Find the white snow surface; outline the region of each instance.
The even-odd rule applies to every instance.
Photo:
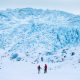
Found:
[[[0,80],[80,80],[80,63],[78,63],[78,61],[80,58],[79,54],[80,52],[80,48],[78,45],[77,47],[73,47],[71,48],[67,51],[68,55],[68,57],[62,62],[56,63],[41,62],[37,64],[32,64],[31,62],[19,61],[11,60],[9,59],[9,55],[6,55],[4,51],[0,50],[3,52],[4,56],[0,61],[2,62],[0,71]],[[46,63],[48,66],[48,70],[46,74],[44,74],[44,64]],[[37,67],[40,63],[42,69],[41,70],[40,74],[38,74]],[[69,52],[70,52],[72,51],[76,53],[74,56],[70,57]]]
[[[65,64],[61,67],[58,66],[58,68],[52,68],[54,69],[52,70],[48,70],[48,71],[45,75],[43,72],[43,68],[40,74],[37,73],[37,65],[29,63],[23,62],[13,62],[7,61],[4,65],[5,67],[4,68],[0,70],[0,79],[3,80],[80,80],[80,68],[79,71],[72,66],[73,65],[68,64],[68,62],[64,63]],[[55,66],[53,63],[53,67]],[[48,68],[50,66],[49,64]],[[80,65],[77,66],[80,67]]]

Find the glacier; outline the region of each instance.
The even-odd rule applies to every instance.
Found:
[[[1,10],[0,13],[0,79],[3,80],[33,80],[57,80],[79,80],[80,78],[80,16],[75,14],[69,13],[63,11],[53,10],[34,9],[32,8],[15,8],[17,9],[13,9]],[[44,72],[44,65],[47,64],[48,68],[48,71],[45,75]],[[39,65],[41,66],[41,71],[39,75],[38,73],[37,66]],[[40,59],[42,58],[43,60]]]
[[[5,52],[10,54],[10,57],[11,55],[17,53],[20,57],[24,56],[23,57],[35,58],[35,60],[40,57],[42,56],[46,57],[45,56],[49,55],[53,56],[58,50],[68,47],[68,48],[73,46],[80,45],[80,16],[78,15],[76,15],[62,11],[52,10],[32,9],[34,8],[20,8],[22,9],[16,8],[18,9],[9,9],[2,11],[0,11],[0,49],[3,49]]]

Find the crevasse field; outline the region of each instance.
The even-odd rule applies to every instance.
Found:
[[[2,9],[0,12],[0,80],[80,80],[80,16],[78,15],[76,15],[62,11],[52,10],[47,10],[28,8],[24,8],[18,9],[8,9],[3,11]],[[43,71],[45,62],[48,66],[48,71],[45,75]],[[40,63],[42,69],[41,70],[40,74],[38,74],[37,67]],[[41,59],[43,56],[43,61],[41,61]]]

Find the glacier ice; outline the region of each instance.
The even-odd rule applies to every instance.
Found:
[[[24,54],[28,52],[30,54],[35,56],[35,57],[39,55],[39,53],[46,54],[52,55],[56,51],[67,46],[72,46],[79,45],[80,43],[80,16],[78,15],[76,15],[62,11],[50,10],[35,9],[29,8],[23,8],[21,9],[8,9],[4,11],[0,11],[0,48],[5,50],[8,53],[22,53]]]

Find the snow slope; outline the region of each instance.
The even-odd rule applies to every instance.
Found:
[[[53,64],[53,69],[54,70],[48,70],[48,73],[46,74],[43,73],[43,69],[42,69],[40,74],[37,73],[37,66],[34,64],[23,62],[11,62],[7,61],[7,63],[6,61],[4,65],[5,67],[0,70],[0,79],[3,80],[27,80],[25,79],[30,80],[54,80],[52,79],[59,80],[79,80],[80,78],[80,64],[77,65],[77,68],[76,68],[68,62],[63,63],[65,64],[60,65],[58,64],[60,66],[54,67],[54,65],[57,65],[55,64]]]
[[[59,61],[59,60],[55,62],[51,63],[49,61],[47,62],[44,61],[44,62],[40,62],[37,64],[32,64],[31,62],[19,61],[11,60],[9,59],[9,55],[6,55],[5,52],[2,51],[3,55],[4,53],[4,57],[2,57],[0,61],[3,63],[1,64],[0,65],[1,69],[0,70],[0,79],[3,80],[27,80],[25,79],[30,80],[55,80],[53,79],[58,80],[79,80],[80,78],[80,47],[78,46],[74,47],[68,49],[65,49],[67,54],[66,55],[66,59],[65,57],[63,61]],[[45,75],[44,72],[44,64],[46,63],[48,66],[48,71]],[[55,54],[55,56],[60,58],[62,57],[63,59],[63,55],[61,55],[62,50],[63,52],[63,49],[57,52],[60,53],[60,54]],[[42,69],[41,70],[40,74],[38,74],[37,68],[38,64],[39,64],[40,64]],[[72,55],[72,53],[73,52],[76,54]]]
[[[55,80],[53,79],[58,80],[79,80],[80,78],[80,71],[77,70],[73,68],[74,67],[68,64],[68,67],[66,63],[64,63],[66,64],[62,66],[64,67],[54,70],[56,69],[52,70],[48,70],[48,73],[47,74],[43,74],[43,70],[39,75],[37,72],[36,66],[33,64],[27,63],[27,64],[24,62],[18,62],[12,63],[14,62],[9,62],[5,64],[7,66],[5,68],[0,70],[0,79],[3,80]]]

